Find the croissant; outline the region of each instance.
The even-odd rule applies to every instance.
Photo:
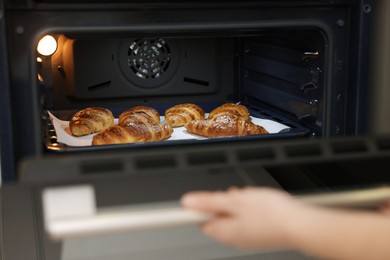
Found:
[[[245,106],[238,104],[230,103],[226,103],[216,108],[209,113],[209,117],[207,117],[211,119],[222,115],[229,115],[235,117],[237,117],[243,120],[249,120],[249,116],[250,114],[248,110]]]
[[[111,111],[105,108],[99,107],[91,107],[79,111],[75,113],[69,123],[69,128],[73,136],[81,136],[96,133],[110,126],[114,125],[114,117]]]
[[[138,106],[131,108],[123,112],[119,115],[118,122],[120,124],[126,124],[132,122],[136,123],[137,122],[141,122],[145,123],[148,122],[158,124],[160,123],[160,116],[159,112],[155,109],[150,107],[144,106]]]
[[[129,122],[131,123],[116,125],[108,128],[95,135],[92,140],[92,145],[120,144],[128,143],[160,141],[166,139],[170,137],[173,131],[172,127],[165,123],[161,124],[156,124],[148,122],[144,123],[137,123]]]
[[[189,103],[183,103],[185,104],[180,104],[172,107],[166,110],[165,113],[165,122],[172,126],[173,127],[178,127],[183,126],[193,120],[197,120],[204,119],[205,112],[202,108],[195,104]]]
[[[241,120],[234,116],[222,115],[211,119],[197,120],[192,121],[185,126],[186,130],[191,133],[207,137],[235,136],[241,136],[263,134],[268,134],[268,131],[261,126],[255,124],[248,120]]]

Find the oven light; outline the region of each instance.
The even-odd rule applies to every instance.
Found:
[[[49,56],[53,54],[57,49],[57,43],[54,37],[50,35],[45,35],[39,42],[37,48],[38,53],[44,56]]]

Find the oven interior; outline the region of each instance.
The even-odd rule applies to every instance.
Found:
[[[1,75],[6,87],[1,89],[3,109],[1,115],[5,123],[1,132],[2,160],[6,179],[15,179],[20,164],[28,157],[43,157],[55,154],[64,157],[73,153],[108,151],[156,146],[168,146],[249,141],[257,142],[265,140],[325,138],[336,136],[357,135],[365,132],[367,117],[367,74],[371,5],[366,1],[320,1],[316,2],[298,1],[199,1],[150,2],[124,1],[7,1],[2,6],[5,15],[1,21],[1,44],[5,67]],[[99,106],[110,109],[115,117],[128,108],[144,105],[157,109],[161,115],[171,106],[188,102],[195,103],[208,112],[220,105],[229,102],[242,104],[248,107],[252,117],[280,126],[270,134],[249,136],[200,139],[194,138],[157,142],[99,146],[68,144],[61,139],[54,121],[68,122],[77,111],[88,107]],[[46,35],[50,35],[55,43],[54,52],[48,54],[38,49]]]
[[[90,106],[102,106],[110,109],[116,117],[127,108],[142,105],[155,107],[162,116],[166,109],[179,103],[195,103],[202,107],[206,113],[219,105],[230,102],[243,104],[249,108],[251,116],[279,123],[285,126],[267,135],[238,138],[225,138],[223,140],[285,138],[283,137],[321,136],[323,132],[325,84],[324,76],[328,69],[328,45],[326,35],[320,30],[312,28],[296,28],[292,29],[232,30],[215,33],[137,34],[110,35],[78,33],[51,34],[57,42],[57,48],[53,55],[45,56],[37,52],[37,84],[39,88],[41,107],[44,114],[48,111],[58,119],[66,121],[77,111]],[[49,151],[72,151],[94,149],[90,147],[75,147],[57,140],[57,134],[50,119],[46,115],[43,122],[45,133],[45,144]],[[189,140],[180,140],[180,143],[192,142]]]

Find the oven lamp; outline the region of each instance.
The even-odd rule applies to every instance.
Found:
[[[54,37],[50,35],[45,35],[39,42],[37,48],[38,53],[44,56],[49,56],[53,54],[57,49],[57,43]]]

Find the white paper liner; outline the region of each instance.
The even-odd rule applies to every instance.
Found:
[[[69,125],[69,121],[60,120],[48,111],[48,113],[51,119],[56,132],[57,142],[65,144],[69,146],[75,147],[86,146],[91,146],[92,140],[94,134],[78,137],[73,136],[70,132]],[[251,116],[250,117],[254,124],[259,125],[263,127],[271,134],[280,132],[281,130],[289,128],[289,127],[278,122],[271,120],[258,118]],[[164,141],[180,140],[193,139],[207,139],[207,138],[189,133],[186,131],[185,127],[178,127],[173,129],[174,130],[170,138]],[[164,122],[164,117],[161,115],[161,122]],[[117,119],[115,119],[115,123],[117,123]],[[208,115],[206,113],[206,118]]]

